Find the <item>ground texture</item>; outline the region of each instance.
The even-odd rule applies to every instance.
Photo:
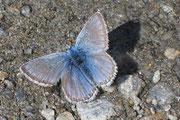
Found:
[[[82,0],[17,0],[0,0],[0,119],[9,120],[15,119],[20,120],[28,119],[32,120],[34,119],[69,120],[80,119],[84,120],[88,119],[93,120],[104,120],[108,119],[112,120],[127,119],[169,119],[173,120],[180,119],[180,104],[179,100],[180,92],[180,0],[91,0],[86,1]],[[102,13],[107,24],[110,43],[108,53],[114,58],[118,65],[119,71],[114,83],[111,87],[103,88],[95,101],[88,103],[73,105],[67,102],[61,90],[61,85],[50,88],[45,88],[28,81],[25,77],[20,74],[19,67],[24,63],[35,58],[55,52],[62,52],[66,51],[66,45],[74,45],[77,36],[87,19],[98,10]]]

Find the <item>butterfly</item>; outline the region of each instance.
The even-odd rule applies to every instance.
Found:
[[[41,86],[48,87],[56,85],[61,79],[61,86],[67,100],[72,103],[83,102],[88,102],[93,100],[97,94],[100,87],[107,86],[111,85],[116,75],[117,71],[117,66],[115,62],[111,56],[106,52],[108,48],[108,34],[105,22],[101,13],[96,11],[89,19],[84,26],[77,38],[75,46],[72,46],[65,52],[54,53],[38,58],[26,63],[20,67],[20,70],[24,75],[27,78],[31,81]]]

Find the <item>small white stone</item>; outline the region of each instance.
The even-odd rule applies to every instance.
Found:
[[[174,60],[176,57],[176,56],[180,54],[180,51],[175,50],[177,49],[172,48],[168,48],[168,50],[167,48],[164,54],[168,59]]]
[[[153,83],[157,83],[160,79],[160,70],[157,70],[154,74],[153,79],[152,77]]]
[[[0,71],[0,82],[6,80],[4,79],[8,78],[8,74],[6,72],[2,71]]]
[[[177,120],[179,119],[175,116],[169,114],[167,115],[170,120]]]
[[[9,80],[5,80],[4,83],[7,87],[7,88],[11,89],[15,87],[14,86],[13,82]]]
[[[134,108],[133,109],[137,111],[141,110],[140,109],[140,107],[136,105],[132,107]]]
[[[154,99],[152,100],[152,104],[156,106],[157,105],[157,101],[158,100]]]
[[[40,111],[41,115],[47,119],[48,120],[55,120],[54,115],[55,117],[55,111],[53,109],[47,108],[48,109],[44,109]]]
[[[171,105],[164,105],[163,107],[165,111],[169,111],[171,109]]]
[[[30,6],[23,6],[21,12],[24,16],[29,17],[30,17],[31,11],[31,10]]]
[[[163,5],[162,8],[165,12],[169,13],[173,12],[173,8],[169,6],[165,5]]]
[[[76,111],[76,106],[74,105],[71,106],[72,111]]]
[[[146,103],[148,103],[152,102],[152,99],[151,98],[147,98],[146,101]]]
[[[123,75],[125,76],[121,76],[117,82],[118,82],[118,89],[125,97],[130,98],[132,99],[135,105],[138,105],[141,101],[138,97],[139,92],[140,92],[142,81],[141,79],[135,76],[129,75]]]
[[[152,114],[155,114],[156,113],[154,108],[151,107],[150,110]]]
[[[71,113],[66,111],[67,112],[64,112],[58,115],[56,119],[57,120],[75,120]]]
[[[102,87],[103,90],[107,92],[112,93],[115,89],[117,87],[113,86],[106,86]]]

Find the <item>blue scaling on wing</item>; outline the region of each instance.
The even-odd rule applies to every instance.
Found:
[[[90,101],[94,99],[98,91],[97,87],[92,83],[89,81],[91,81],[83,70],[82,72],[81,69],[79,67],[72,65],[68,65],[70,66],[66,67],[64,73],[63,71],[62,82],[62,88],[68,101],[73,103],[83,101],[85,102]]]
[[[115,78],[117,72],[117,68],[116,64],[113,59],[110,55],[106,53],[106,51],[108,48],[108,35],[106,25],[102,15],[98,12],[97,11],[94,15],[93,14],[83,28],[78,37],[76,43],[75,47],[83,49],[86,51],[86,62],[87,70],[91,73],[93,78],[92,81],[98,86],[108,85],[108,87],[112,83],[114,78]]]
[[[117,72],[117,68],[116,64],[111,56],[105,52],[101,51],[97,52],[91,52],[87,53],[86,58],[86,62],[85,66],[86,66],[89,72],[90,73],[91,73],[93,79],[92,79],[94,83],[98,86],[102,86],[100,87],[106,86],[110,86],[112,84],[113,80],[115,77]]]
[[[70,63],[65,69],[62,75],[62,87],[66,97],[69,100],[67,101],[74,102],[85,101],[89,101],[95,98],[96,93],[97,95],[98,90],[96,86],[92,81],[91,79],[92,77],[87,72],[85,68],[86,68],[85,63],[85,57],[86,53],[84,50],[76,48],[77,47],[71,47],[68,51],[68,55],[70,59]]]
[[[62,73],[64,69],[68,64],[68,57],[66,53],[54,53],[52,54],[38,58],[24,64],[20,69],[23,74],[31,81],[39,85],[44,86],[50,86],[54,85],[60,80]]]
[[[103,17],[100,12],[97,12],[93,15],[92,15],[84,26],[82,30],[78,36],[77,38],[76,45],[74,46],[81,48],[81,47],[87,50],[93,51],[93,50],[97,51],[98,50],[107,50],[108,48],[108,33],[106,27],[105,21],[104,21]]]

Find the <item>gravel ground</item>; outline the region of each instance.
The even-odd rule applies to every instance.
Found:
[[[0,119],[5,120],[11,120],[15,119],[19,120],[26,119],[73,120],[80,119],[84,120],[89,119],[104,120],[108,119],[113,120],[120,120],[120,118],[127,120],[132,119],[144,119],[148,120],[155,119],[165,119],[176,120],[180,119],[180,104],[179,100],[180,92],[180,0],[116,0],[110,1],[100,0],[102,1],[90,0],[86,1],[80,0],[69,1],[65,0],[0,0]],[[111,87],[104,88],[93,102],[74,105],[67,102],[61,90],[59,85],[52,88],[47,88],[41,87],[29,81],[20,73],[19,68],[22,64],[32,59],[58,51],[62,52],[66,51],[66,45],[74,45],[77,36],[86,20],[99,9],[106,22],[109,33],[110,45],[109,54],[113,56],[119,67],[119,72],[114,83]]]

